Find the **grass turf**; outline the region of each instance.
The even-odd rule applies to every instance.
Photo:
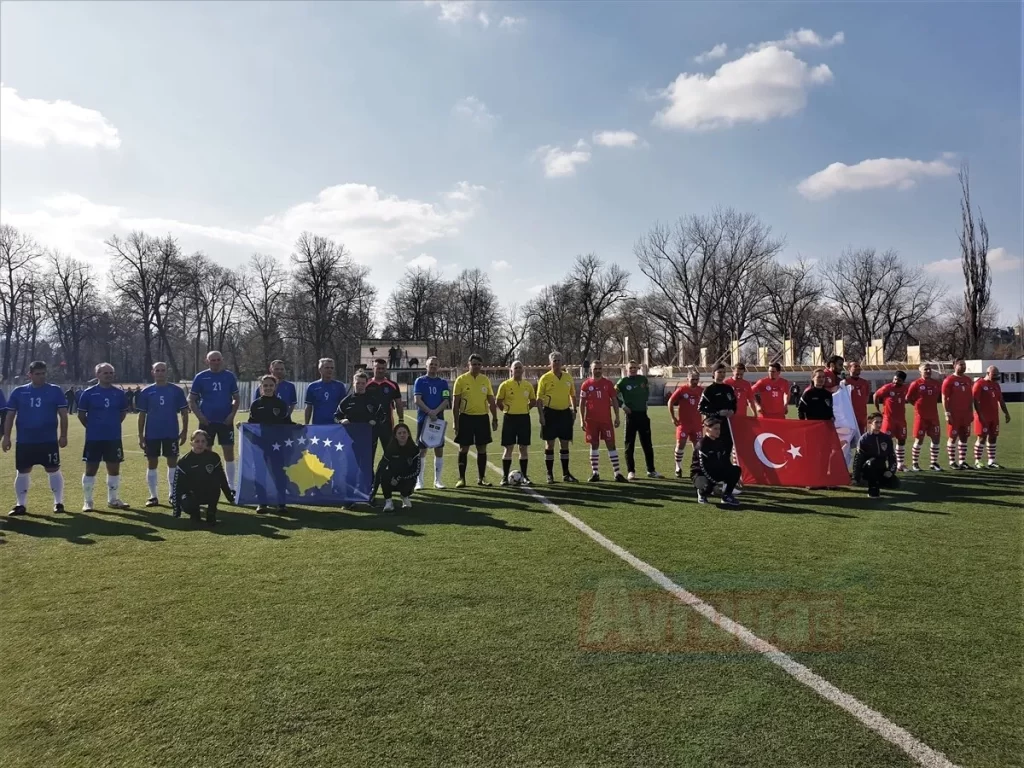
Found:
[[[195,530],[163,509],[145,509],[144,458],[129,452],[121,491],[132,510],[78,514],[81,428],[73,421],[71,446],[64,453],[69,516],[53,517],[44,475],[35,471],[28,518],[9,520],[0,532],[0,641],[5,649],[0,700],[0,763],[4,766],[144,766],[449,765],[453,766],[910,765],[904,754],[705,622],[517,488],[421,492],[410,514],[304,509],[266,517],[228,506],[213,530]],[[619,485],[537,486],[547,497],[764,637],[961,765],[1019,765],[1022,740],[1021,508],[1023,408],[1012,405],[1013,420],[999,444],[1004,471],[907,475],[903,490],[876,504],[859,491],[748,490],[737,513],[695,505],[689,484],[673,479]],[[653,410],[659,470],[671,470],[672,430],[664,408]],[[0,455],[0,490],[13,486],[13,454]],[[580,478],[590,474],[586,452],[577,441],[572,468]],[[531,476],[543,477],[541,450],[533,448]],[[448,451],[445,480],[455,485],[455,453]],[[128,417],[125,446],[131,448],[135,417]]]

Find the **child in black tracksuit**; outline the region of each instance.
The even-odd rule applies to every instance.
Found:
[[[172,506],[174,517],[179,517],[184,513],[189,515],[193,522],[200,522],[203,505],[207,507],[206,516],[207,524],[216,525],[217,507],[222,491],[230,503],[234,503],[234,493],[229,486],[219,454],[209,450],[209,436],[202,430],[196,430],[191,437],[192,450],[179,458],[175,471],[174,493]]]
[[[899,480],[896,474],[898,464],[892,437],[881,431],[883,421],[881,414],[875,413],[869,419],[867,432],[860,437],[854,460],[854,481],[861,485],[867,485],[869,497],[880,498],[880,487],[895,488],[899,486]]]
[[[698,502],[703,504],[708,502],[708,496],[718,483],[724,483],[721,505],[731,507],[739,505],[733,493],[741,477],[741,469],[732,463],[731,457],[733,444],[731,439],[722,435],[722,420],[717,417],[708,417],[704,419],[703,436],[697,443],[694,450],[691,465],[691,479],[697,491]]]
[[[402,508],[411,508],[412,503],[410,498],[419,475],[420,460],[420,449],[412,438],[409,428],[402,422],[395,427],[391,440],[387,446],[376,470],[375,485],[379,486],[385,501],[383,509],[389,512],[394,510],[392,496],[396,491],[402,499]]]
[[[262,377],[260,384],[260,397],[250,405],[248,423],[274,425],[293,425],[288,410],[288,405],[276,395],[277,381],[273,376],[267,375]],[[256,509],[257,514],[269,511],[269,506],[261,502]],[[282,476],[279,480],[279,487],[286,487],[286,479]],[[286,505],[277,505],[277,512],[286,512]],[[266,500],[264,495],[262,501]]]

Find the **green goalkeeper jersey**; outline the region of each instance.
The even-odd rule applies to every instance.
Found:
[[[649,393],[649,387],[647,378],[641,375],[623,377],[617,382],[616,387],[621,401],[624,406],[635,412],[646,412]]]

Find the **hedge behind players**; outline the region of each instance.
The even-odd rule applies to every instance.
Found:
[[[16,503],[7,515],[18,516],[27,514],[27,496],[31,483],[31,473],[34,466],[41,465],[47,474],[54,501],[54,513],[65,512],[63,501],[64,481],[60,468],[60,448],[67,448],[68,410],[66,398],[58,385],[46,383],[47,367],[43,361],[33,361],[29,367],[30,382],[15,388],[7,403],[3,426],[2,451],[6,453],[12,448],[12,429],[17,425],[17,436],[15,448],[15,462],[16,474],[15,485]]]
[[[497,429],[497,412],[492,386],[488,377],[482,373],[482,358],[476,354],[469,356],[469,371],[456,378],[454,389],[453,418],[456,429],[455,441],[459,446],[458,466],[460,478],[455,487],[466,487],[465,477],[470,447],[476,446],[477,452],[478,484],[483,487],[492,485],[486,480],[487,459],[486,446],[492,441],[492,431]],[[492,415],[489,424],[487,416],[488,409]]]
[[[224,369],[222,353],[214,350],[205,355],[209,368],[194,376],[189,398],[191,410],[196,415],[202,429],[208,436],[208,448],[212,448],[215,440],[220,443],[224,454],[225,470],[229,486],[234,488],[235,465],[234,444],[235,440],[234,423],[240,402],[237,379],[232,371]]]
[[[532,440],[532,425],[529,411],[537,405],[536,394],[532,383],[523,379],[524,369],[523,363],[517,360],[513,362],[510,368],[510,377],[499,386],[496,399],[497,409],[504,412],[501,435],[501,444],[503,448],[501,485],[507,485],[512,462],[513,447],[519,445],[519,465],[522,476],[521,485],[532,485],[528,475],[528,450]]]
[[[124,457],[122,439],[122,423],[127,415],[127,399],[123,390],[113,385],[115,373],[114,367],[108,363],[101,363],[94,368],[98,383],[83,392],[78,403],[78,417],[86,430],[83,454],[86,469],[82,478],[83,496],[83,512],[94,511],[94,491],[95,479],[101,462],[105,463],[107,475],[107,505],[113,509],[127,509],[129,505],[119,498],[120,475],[119,470]]]
[[[424,486],[424,480],[427,449],[420,441],[423,430],[428,421],[433,422],[443,418],[444,411],[451,406],[451,389],[447,379],[439,377],[439,360],[435,357],[429,357],[426,361],[427,374],[417,378],[413,384],[414,401],[417,411],[417,426],[416,441],[420,449],[420,460],[415,490],[421,490]],[[434,448],[434,489],[445,489],[442,480],[444,443]]]
[[[164,362],[155,362],[152,367],[154,383],[144,388],[137,397],[139,446],[145,453],[147,460],[147,484],[150,494],[145,506],[152,507],[160,504],[157,497],[158,485],[157,472],[161,455],[166,458],[167,469],[168,499],[169,503],[174,499],[173,485],[180,445],[184,445],[188,437],[189,412],[187,399],[181,387],[167,381],[168,365]],[[181,421],[179,429],[179,413]]]

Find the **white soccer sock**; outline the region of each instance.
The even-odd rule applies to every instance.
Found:
[[[235,461],[230,461],[225,463],[225,470],[227,477],[228,487],[235,491]]]
[[[82,479],[83,495],[85,505],[91,508],[94,503],[93,498],[94,494],[95,476],[89,476],[83,475]]]
[[[64,478],[60,470],[48,474],[50,488],[52,492],[55,504],[63,504],[64,500]]]
[[[153,498],[157,497],[158,483],[157,469],[148,469],[146,475],[150,498]]]
[[[949,439],[947,443],[947,452],[949,463],[952,466],[957,463],[957,450],[958,444],[953,439]]]
[[[425,479],[425,460],[421,459],[419,470],[418,479],[418,483],[420,486],[424,485]]]
[[[108,503],[115,502],[118,498],[118,493],[120,482],[120,475],[112,476],[108,475],[107,482],[107,493]]]
[[[15,485],[16,499],[16,504],[20,506],[26,506],[28,493],[31,485],[31,478],[30,474],[24,473],[20,473],[16,475]]]
[[[967,453],[968,455],[968,443],[965,439],[959,443],[958,450],[959,448],[959,463],[966,463]]]
[[[599,454],[598,449],[594,448],[590,448],[590,461],[592,472],[595,476],[599,471]]]
[[[932,465],[937,465],[939,461],[940,448],[939,444],[934,441],[930,445],[930,459]]]
[[[912,461],[914,466],[920,465],[919,464],[921,449],[921,441],[915,440],[912,446]]]
[[[167,473],[168,499],[173,502],[174,494],[174,486],[175,482],[176,468],[168,467],[166,471]]]
[[[609,458],[612,465],[613,471],[615,475],[621,474],[620,469],[620,463],[618,454],[617,449],[610,449],[608,453],[609,453]]]
[[[442,480],[444,461],[443,455],[442,457],[435,457],[434,462],[434,479],[435,485]]]

